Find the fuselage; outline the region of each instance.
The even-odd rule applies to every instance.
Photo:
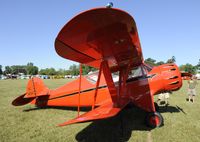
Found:
[[[147,97],[156,95],[156,94],[167,91],[173,91],[179,89],[182,85],[182,81],[180,73],[177,66],[174,64],[165,64],[160,66],[152,67],[145,64],[141,64],[140,66],[132,68],[129,73],[126,81],[126,85],[124,93],[119,96],[119,101],[123,97],[130,99],[130,102],[134,103],[137,106],[142,108],[147,111],[151,111],[150,107],[144,105],[149,103],[149,99]],[[39,100],[36,99],[31,103],[40,106],[64,106],[75,107],[78,105],[79,95],[79,79],[77,79],[63,86],[49,92],[49,96],[39,97]],[[80,107],[87,107],[92,106],[94,100],[94,96],[96,88],[96,84],[98,75],[98,72],[82,77],[81,81],[80,100]],[[111,97],[107,86],[103,74],[100,80],[100,84],[98,88],[97,97],[95,103],[96,106],[100,105],[107,102],[112,102]],[[112,76],[115,84],[116,90],[119,90],[118,82],[120,76],[116,73],[113,73]]]

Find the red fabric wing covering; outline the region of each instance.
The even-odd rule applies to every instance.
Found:
[[[109,102],[111,103],[104,104],[101,106],[93,110],[83,114],[76,118],[68,121],[58,125],[61,126],[65,126],[71,124],[77,123],[90,121],[94,120],[103,119],[115,116],[116,115],[127,105],[129,101],[127,100],[125,101],[124,101],[123,105],[122,105],[119,107],[115,107],[114,108],[113,103]]]
[[[117,70],[128,64],[132,60],[133,65],[137,66],[137,65],[141,64],[143,60],[140,42],[135,22],[132,16],[124,11],[118,9],[110,8],[96,8],[82,13],[76,16],[67,23],[62,29],[59,33],[55,41],[55,47],[56,51],[61,57],[81,63],[87,64],[96,68],[99,68],[101,60],[107,60],[111,70]]]

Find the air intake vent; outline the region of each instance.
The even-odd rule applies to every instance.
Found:
[[[174,85],[179,83],[179,81],[175,81],[175,82],[170,83],[170,85]]]
[[[171,69],[169,70],[171,71],[175,71],[177,69],[173,68]]]
[[[179,77],[177,76],[173,76],[173,77],[168,78],[170,79],[175,79]]]
[[[175,91],[179,89],[179,87],[176,87],[171,90],[174,91]]]

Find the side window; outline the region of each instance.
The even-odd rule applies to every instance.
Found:
[[[143,75],[143,71],[141,67],[141,66],[134,68],[130,71],[128,75],[128,79],[133,78],[142,77]]]
[[[149,72],[151,71],[153,67],[147,64],[144,64],[144,68]]]
[[[135,80],[136,78],[136,80],[143,77],[147,75],[147,72],[145,68],[143,67],[145,66],[139,66],[134,68],[129,72],[128,79],[129,80]]]
[[[99,71],[98,71],[91,73],[85,76],[87,80],[91,83],[96,84],[98,77]],[[117,84],[117,83],[119,80],[119,71],[112,73],[112,76],[113,82]]]
[[[119,82],[119,71],[112,73],[112,78],[114,83]]]
[[[97,72],[94,72],[86,76],[85,76],[87,80],[91,83],[95,84],[97,82],[99,71],[95,71]]]
[[[141,67],[143,72],[143,76],[147,76],[147,75],[149,71],[148,69],[150,68],[147,69],[146,66],[142,65]]]

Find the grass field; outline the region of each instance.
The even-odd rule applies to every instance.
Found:
[[[0,142],[44,142],[69,142],[73,141],[86,142],[110,142],[114,141],[147,142],[196,142],[200,141],[200,80],[197,89],[198,95],[194,103],[188,102],[186,100],[186,95],[187,91],[186,82],[184,82],[182,89],[173,93],[170,97],[169,101],[170,105],[166,108],[164,107],[160,109],[164,119],[164,126],[151,130],[145,126],[144,122],[145,112],[135,107],[127,108],[115,117],[103,120],[72,125],[64,127],[58,127],[56,125],[73,118],[77,115],[77,112],[71,109],[63,108],[51,108],[39,109],[34,106],[30,105],[15,107],[11,105],[12,100],[24,92],[26,86],[27,80],[2,80],[0,83]],[[45,80],[45,84],[50,88],[55,88],[66,83],[68,80],[61,79],[59,80]]]

